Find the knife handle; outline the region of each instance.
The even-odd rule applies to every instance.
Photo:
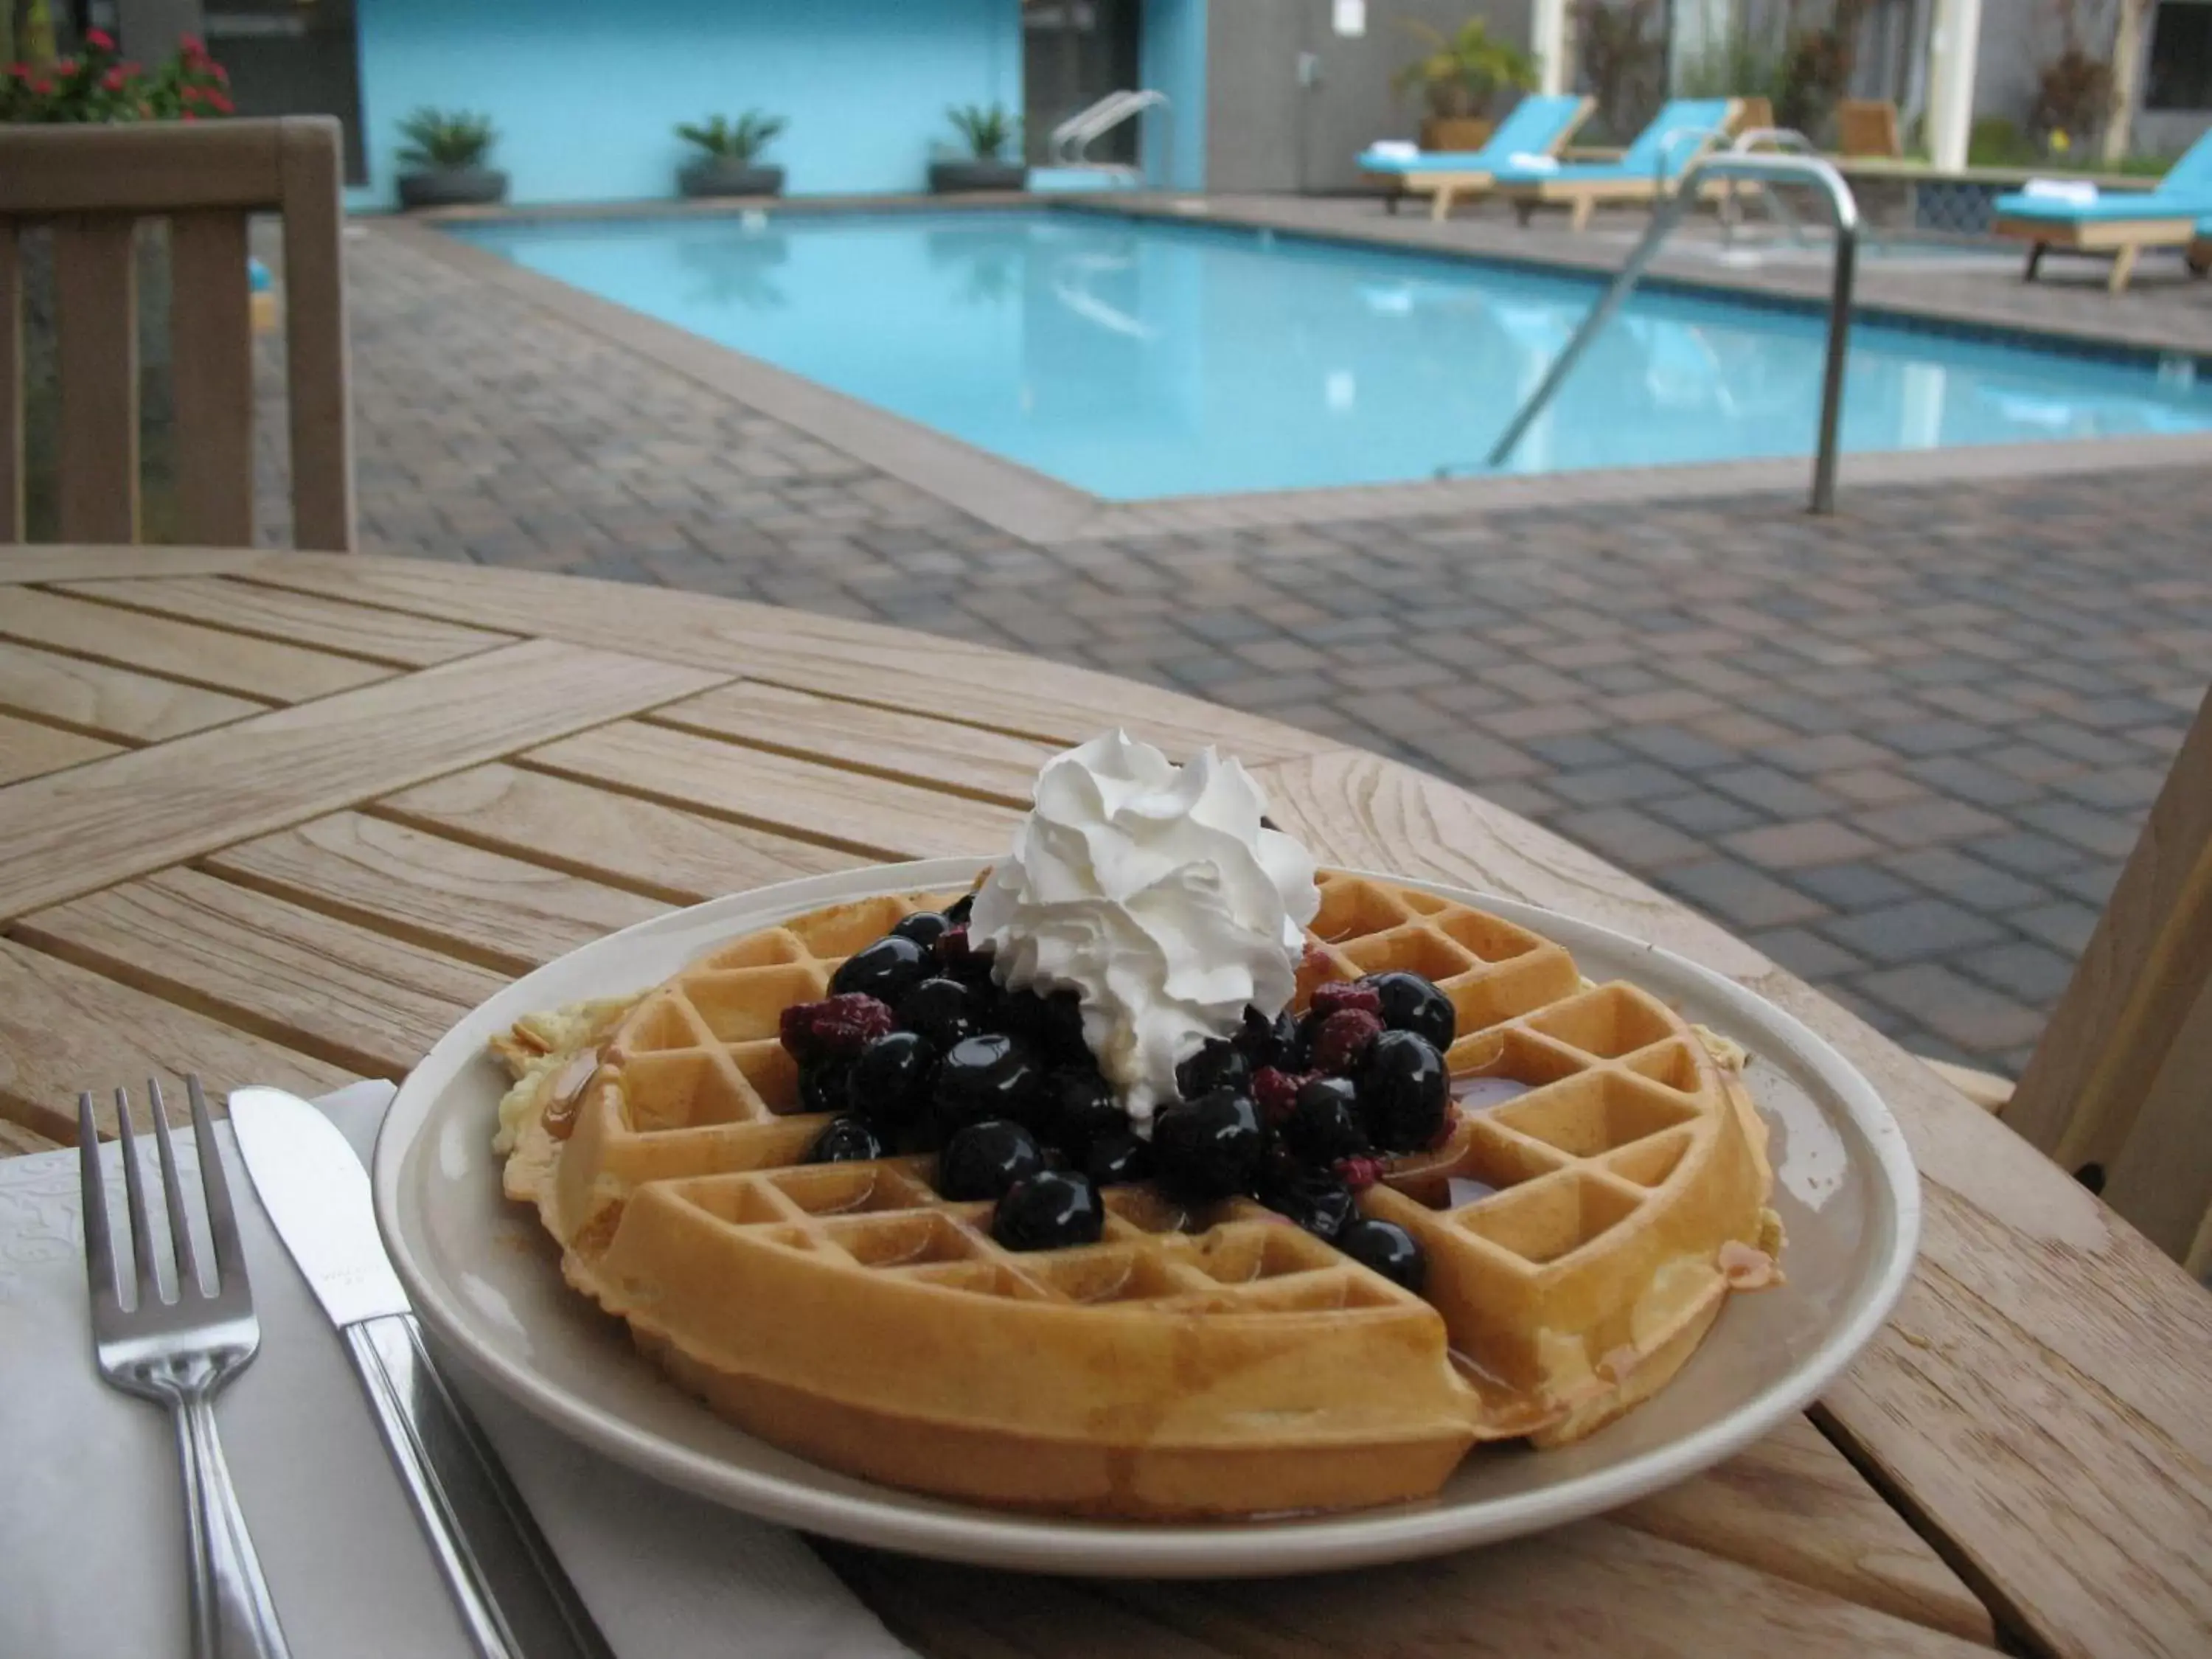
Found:
[[[367,1389],[379,1426],[477,1654],[483,1659],[614,1659],[610,1649],[481,1431],[434,1366],[413,1315],[403,1313],[364,1319],[342,1328],[352,1360]]]

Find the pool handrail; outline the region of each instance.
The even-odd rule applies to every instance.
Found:
[[[1835,225],[1835,250],[1820,422],[1809,511],[1820,514],[1833,514],[1843,383],[1861,222],[1855,197],[1839,171],[1822,156],[1787,153],[1751,154],[1740,148],[1700,158],[1684,173],[1679,189],[1656,204],[1649,226],[1620,272],[1515,416],[1487,456],[1487,466],[1494,471],[1504,464],[1590,343],[1626,300],[1709,178],[1810,182],[1820,187]]]

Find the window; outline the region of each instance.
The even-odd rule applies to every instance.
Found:
[[[2203,0],[2162,0],[2154,16],[2146,79],[2145,107],[2161,110],[2200,110],[2212,108],[2212,4]]]

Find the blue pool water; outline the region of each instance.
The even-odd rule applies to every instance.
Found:
[[[1413,480],[1474,467],[1597,295],[1590,279],[1212,228],[1067,212],[961,212],[477,225],[454,233],[520,263],[1111,500]],[[1805,312],[1656,290],[1636,295],[1516,451],[1510,467],[1525,471],[1810,454],[1823,350],[1823,320]],[[1899,328],[1862,319],[1854,329],[1843,441],[1856,452],[2212,429],[2212,374]]]

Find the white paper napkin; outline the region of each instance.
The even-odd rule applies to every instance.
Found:
[[[185,1638],[185,1556],[179,1477],[167,1413],[106,1387],[92,1369],[81,1240],[76,1154],[73,1151],[0,1162],[0,1656],[82,1659],[182,1653]],[[228,1134],[220,1124],[262,1330],[260,1353],[218,1401],[219,1422],[234,1475],[295,1659],[469,1659],[471,1650],[391,1466],[340,1344],[266,1220]],[[660,1486],[583,1449],[462,1376],[454,1376],[608,1639],[623,1659],[890,1659],[908,1654],[795,1535]],[[365,1158],[393,1089],[369,1082],[320,1103]]]

